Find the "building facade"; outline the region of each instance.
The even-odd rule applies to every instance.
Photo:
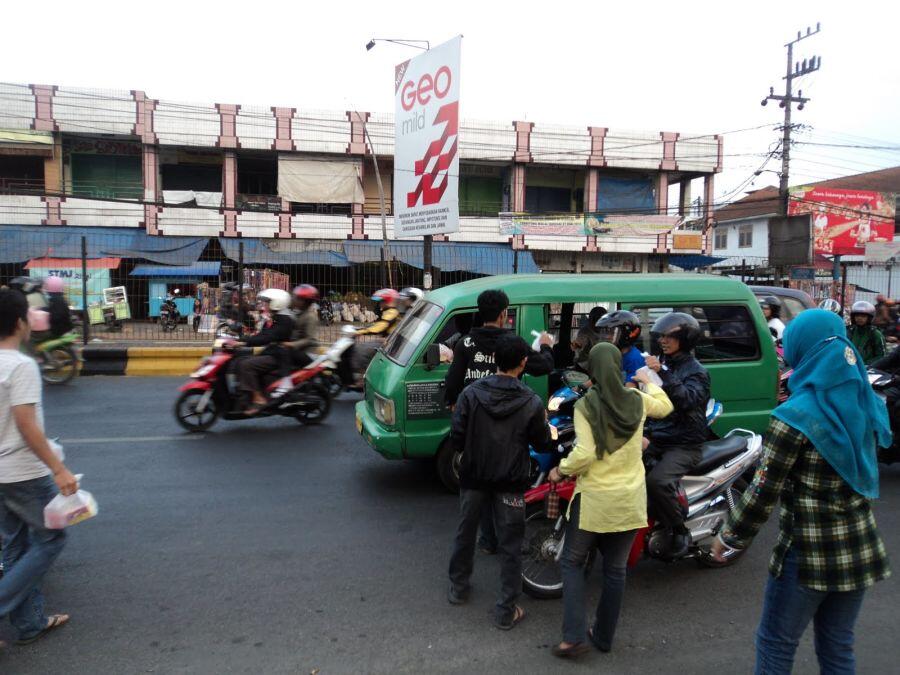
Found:
[[[375,151],[384,179],[387,239],[393,239],[391,184],[394,116],[367,112],[300,111],[294,108],[182,103],[154,99],[141,91],[111,91],[44,85],[0,84],[0,225],[141,229],[152,237],[184,236],[272,240],[369,241],[382,239],[378,188],[369,154]],[[675,251],[672,233],[650,236],[501,234],[499,212],[539,214],[684,214],[691,199],[691,184],[702,183],[703,204],[711,206],[715,174],[722,169],[723,138],[715,135],[692,136],[673,132],[626,132],[601,127],[571,128],[528,122],[468,121],[460,125],[460,232],[437,237],[435,241],[502,246],[531,253],[544,271],[640,271],[664,265],[667,253],[708,253],[711,243],[706,236],[691,239],[691,249]],[[712,221],[707,209],[702,222]]]

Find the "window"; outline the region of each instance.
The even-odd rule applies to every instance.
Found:
[[[738,230],[739,234],[739,248],[747,248],[753,246],[753,227],[751,223],[747,225],[741,225]]]
[[[383,349],[386,356],[398,364],[405,366],[428,334],[434,324],[443,312],[443,308],[430,302],[420,302],[412,309],[386,342]]]
[[[696,357],[702,362],[754,360],[760,356],[759,343],[754,321],[747,307],[742,305],[705,305],[701,306],[649,307],[634,306],[629,309],[640,316],[643,328],[642,337],[644,352],[659,353],[658,345],[654,344],[650,335],[650,330],[655,320],[671,311],[683,312],[692,315],[700,324],[702,336],[695,350]]]
[[[142,161],[140,156],[95,155],[72,153],[71,160],[72,191],[74,195],[98,198],[125,199],[140,199],[143,194]]]
[[[715,229],[714,249],[719,250],[728,248],[728,227],[720,226]]]

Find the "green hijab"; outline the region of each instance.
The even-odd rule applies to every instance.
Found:
[[[576,406],[590,423],[596,446],[597,459],[602,459],[605,453],[614,453],[632,437],[643,420],[644,412],[642,399],[638,391],[624,387],[622,375],[622,356],[620,350],[610,343],[602,342],[593,347],[589,355],[589,373],[594,384]]]

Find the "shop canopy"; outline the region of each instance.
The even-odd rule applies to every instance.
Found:
[[[687,270],[691,270],[699,268],[708,267],[716,263],[726,260],[728,258],[698,254],[691,255],[670,255],[668,259],[669,264]]]
[[[130,272],[130,276],[139,277],[214,277],[218,277],[221,263],[217,261],[205,261],[203,262],[197,262],[191,265],[178,266],[154,265],[138,265]]]
[[[271,240],[251,239],[237,240],[233,238],[220,238],[219,242],[226,256],[235,262],[241,260],[240,247],[243,243],[243,260],[244,264],[325,265],[335,267],[347,267],[349,263],[343,251],[341,242],[327,243],[299,240]]]
[[[82,268],[82,258],[46,258],[33,258],[25,265],[25,269],[29,270],[34,268],[47,269],[53,269]],[[119,258],[98,258],[86,260],[86,267],[89,269],[117,269],[121,262]]]
[[[193,264],[198,260],[209,240],[205,237],[153,236],[138,228],[108,228],[65,226],[28,226],[0,225],[0,263],[23,263],[35,258],[80,258],[82,253],[82,236],[86,241],[88,259],[111,258],[143,259],[162,264],[179,265]]]
[[[541,272],[529,251],[520,250],[516,261],[516,251],[506,245],[499,244],[442,242],[434,242],[432,250],[432,265],[445,272],[458,271],[486,275],[518,273],[536,273]],[[344,241],[344,250],[348,260],[353,263],[381,261],[382,242],[378,240]],[[388,247],[388,254],[390,258],[421,269],[423,265],[423,245],[421,241],[405,242],[389,242]]]

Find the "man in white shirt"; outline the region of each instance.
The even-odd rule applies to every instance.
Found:
[[[23,294],[15,290],[0,290],[0,542],[4,574],[0,581],[0,617],[7,616],[18,633],[17,644],[29,644],[70,619],[66,614],[46,615],[40,586],[43,578],[65,544],[65,531],[44,528],[43,509],[59,491],[66,496],[77,492],[77,481],[44,436],[40,371],[35,361],[18,350],[29,337],[27,318],[28,302]]]

